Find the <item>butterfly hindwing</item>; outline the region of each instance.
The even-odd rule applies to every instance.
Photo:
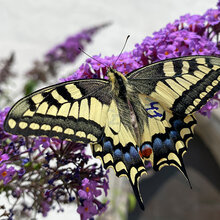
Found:
[[[140,155],[145,159],[150,161],[153,167],[156,171],[160,170],[163,166],[174,166],[178,168],[188,179],[184,165],[183,160],[183,156],[187,150],[189,140],[193,137],[193,131],[196,124],[196,121],[193,116],[189,115],[182,119],[173,115],[171,111],[164,110],[160,103],[151,100],[148,96],[144,95],[139,95],[140,100],[143,107],[146,111],[146,119],[144,125],[140,149]]]
[[[158,101],[163,107],[170,110],[175,114],[182,117],[192,114],[200,109],[209,99],[213,97],[216,92],[220,90],[220,67],[219,58],[210,56],[192,56],[188,57],[183,57],[165,60],[147,66],[134,71],[127,76],[130,83],[132,85],[141,93],[143,93],[149,96],[154,100]]]
[[[56,137],[63,140],[65,139],[77,142],[90,143],[88,142],[94,143],[98,142],[102,135],[106,120],[109,104],[112,98],[109,92],[109,86],[108,81],[96,79],[98,80],[83,80],[71,81],[62,83],[42,89],[22,99],[14,105],[7,116],[5,123],[5,130],[14,134],[21,134],[25,136],[32,135],[38,136],[42,135],[50,137]]]
[[[174,166],[176,167],[183,172],[183,174],[187,177],[183,161],[183,156],[186,152],[188,147],[188,143],[191,138],[193,137],[193,133],[195,125],[196,125],[196,121],[194,117],[190,115],[183,119],[183,120],[172,115],[171,116],[170,114],[168,123],[170,126],[166,128],[166,133],[152,136],[152,144],[154,155],[154,159],[153,168],[157,171],[161,169],[162,167],[167,166]],[[170,113],[165,113],[168,114]]]
[[[93,155],[101,159],[105,168],[113,167],[115,171],[117,176],[126,176],[129,180],[132,186],[133,190],[140,205],[144,210],[142,199],[139,190],[139,179],[146,171],[143,161],[140,156],[138,150],[136,141],[132,132],[126,124],[130,121],[131,122],[129,115],[121,117],[119,113],[120,111],[114,100],[113,100],[110,106],[108,114],[108,119],[105,126],[104,135],[100,143],[92,146]]]

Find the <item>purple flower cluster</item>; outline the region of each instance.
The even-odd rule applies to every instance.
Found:
[[[134,49],[132,51],[123,53],[117,61],[117,56],[114,56],[101,58],[101,56],[94,56],[94,60],[90,58],[86,60],[86,63],[82,64],[78,70],[73,75],[61,80],[66,81],[82,78],[106,78],[107,70],[110,66],[125,74],[143,66],[162,60],[169,58],[194,55],[220,55],[220,49],[218,41],[218,38],[220,30],[220,13],[219,2],[218,5],[218,9],[210,9],[203,15],[193,15],[187,14],[174,21],[175,22],[169,24],[164,28],[159,31],[154,33],[152,37],[146,37],[141,44],[136,44]],[[217,108],[219,105],[219,92],[215,97],[206,104],[199,112],[204,115],[210,116],[211,110]],[[217,43],[214,38],[216,37]]]
[[[144,39],[144,40],[141,44],[137,44],[135,49],[133,52],[136,56],[140,63],[144,65],[157,61],[162,60],[169,58],[173,58],[182,56],[193,55],[213,55],[213,54],[217,55],[219,52],[217,47],[215,43],[206,38],[201,36],[194,32],[189,31],[185,29],[181,29],[177,31],[169,32],[167,30],[172,30],[169,24],[168,27],[159,31],[159,32],[154,33],[154,37]]]
[[[80,199],[81,205],[78,207],[77,212],[81,215],[81,219],[85,220],[90,218],[94,216],[95,215],[99,214],[99,215],[105,211],[107,207],[108,202],[105,204],[100,203],[96,198],[97,197],[101,195],[101,190],[99,189],[100,187],[96,181],[90,181],[90,180],[86,178],[82,180],[82,187],[78,192]],[[104,187],[105,192],[107,192],[108,188],[109,188],[107,183],[106,185],[103,185]]]
[[[74,62],[76,58],[81,52],[79,49],[79,48],[84,49],[84,47],[85,43],[89,43],[91,41],[91,37],[99,30],[108,25],[110,25],[107,23],[84,30],[81,32],[73,36],[69,37],[62,43],[58,45],[52,49],[46,54],[46,58],[48,62],[53,62],[57,61],[66,63],[70,62]]]
[[[7,162],[9,159],[9,155],[5,153],[3,153],[0,149],[0,181],[2,180],[5,185],[9,183],[12,179],[16,173],[16,171],[14,167],[12,166],[7,166]]]
[[[55,206],[55,203],[59,204],[58,212],[63,210],[62,205],[74,201],[81,201],[79,205],[79,209],[87,210],[86,214],[80,213],[85,220],[87,215],[92,217],[96,215],[100,215],[106,208],[107,204],[101,202],[97,197],[103,193],[107,194],[108,184],[108,179],[107,172],[100,166],[91,162],[89,166],[88,162],[92,157],[86,153],[85,145],[60,140],[52,138],[40,137],[33,138],[29,137],[25,139],[6,133],[3,129],[3,123],[10,108],[7,108],[0,112],[0,181],[2,180],[6,188],[9,196],[11,195],[17,199],[16,204],[19,200],[22,208],[21,212],[30,216],[33,209],[47,217],[48,212]],[[27,204],[22,198],[31,197],[33,201]],[[15,210],[11,209],[10,213],[12,217]],[[1,188],[4,190],[4,186]]]
[[[63,66],[69,63],[73,63],[81,53],[81,49],[80,51],[79,48],[83,49],[87,44],[92,42],[93,36],[100,30],[105,27],[111,23],[104,23],[104,24],[89,28],[69,37],[63,42],[57,45],[48,51],[45,55],[42,61],[36,60],[33,67],[26,73],[28,80],[24,88],[25,94],[29,94],[33,92],[38,83],[41,81],[45,83],[51,76],[54,78],[54,76],[58,75],[59,71],[59,67]],[[0,79],[1,77],[1,70],[0,72]],[[6,71],[9,72],[9,70]]]
[[[0,165],[3,161],[7,161],[9,158],[8,154],[4,154],[2,153],[4,152],[0,151]]]
[[[17,139],[17,136],[14,135],[12,136],[9,135],[4,131],[3,126],[4,121],[9,110],[9,108],[6,108],[2,111],[0,111],[0,181],[2,180],[4,184],[5,185],[9,183],[13,178],[16,174],[17,172],[14,166],[9,166],[10,162],[9,159],[11,154],[15,153],[13,149],[13,145],[11,141],[13,141]],[[4,141],[7,138],[9,141],[8,147],[7,145],[4,145]],[[4,148],[1,147],[5,146],[4,147]]]
[[[77,79],[94,78],[107,78],[107,72],[109,67],[111,66],[118,70],[118,71],[122,72],[126,74],[133,70],[137,69],[137,68],[141,67],[139,63],[137,62],[136,62],[135,58],[132,53],[124,52],[126,53],[121,54],[120,58],[117,60],[118,56],[114,56],[101,58],[101,56],[92,56],[96,59],[90,59],[92,58],[87,59],[85,64],[82,64],[78,70],[72,75],[71,75],[64,79],[61,79],[61,81],[68,81]]]
[[[5,185],[9,183],[12,179],[13,177],[16,173],[16,172],[15,168],[11,166],[10,167],[6,167],[8,166],[4,163],[2,164],[0,164],[0,181],[3,180],[3,182]]]

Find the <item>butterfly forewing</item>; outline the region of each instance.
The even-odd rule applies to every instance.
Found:
[[[112,98],[109,92],[109,86],[108,81],[102,80],[79,80],[75,81],[67,82],[48,87],[38,91],[22,99],[12,107],[5,121],[5,130],[14,134],[21,134],[25,136],[32,135],[38,136],[42,135],[50,137],[56,137],[63,140],[65,139],[77,142],[89,143],[90,142],[95,143],[99,141],[102,135],[106,120],[108,109]]]
[[[220,65],[219,58],[208,56],[192,56],[188,57],[183,57],[161,61],[139,69],[127,75],[127,77],[131,85],[132,85],[140,92],[149,96],[163,105],[163,107],[172,111],[172,112],[180,117],[184,117],[197,111],[218,91],[220,90]]]

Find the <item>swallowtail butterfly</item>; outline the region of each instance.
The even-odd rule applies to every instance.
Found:
[[[90,143],[95,157],[101,158],[105,168],[113,167],[117,176],[127,176],[130,182],[140,207],[144,209],[143,203],[139,190],[139,178],[146,172],[145,162],[150,161],[154,170],[158,171],[165,166],[175,166],[188,178],[183,162],[183,156],[187,150],[187,145],[193,134],[193,130],[196,124],[194,113],[200,109],[220,89],[220,59],[212,56],[190,56],[161,61],[135,70],[125,76],[113,68],[109,68],[108,76],[110,80],[100,79],[84,79],[65,82],[50,86],[39,90],[23,98],[12,107],[6,118],[4,127],[7,132],[25,136],[33,135],[37,136],[44,135],[70,141],[84,143]]]

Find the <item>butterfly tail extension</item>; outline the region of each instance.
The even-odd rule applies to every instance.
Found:
[[[135,193],[136,200],[137,200],[139,205],[142,210],[146,210],[145,209],[142,197],[140,193],[139,184],[139,179],[142,174],[142,172],[141,172],[137,175],[139,176],[135,179],[135,183],[133,183],[131,178],[129,178],[130,183],[133,189],[134,195]]]

